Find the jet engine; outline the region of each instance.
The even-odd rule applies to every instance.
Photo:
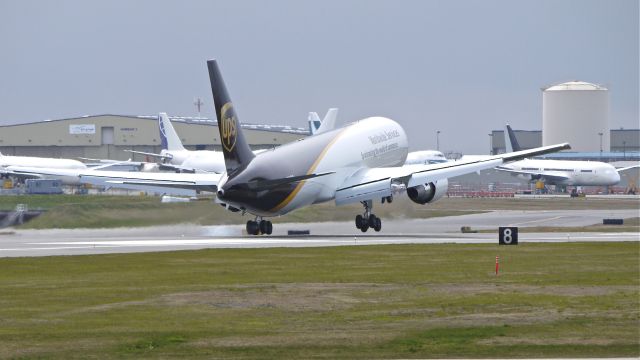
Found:
[[[414,202],[423,205],[427,203],[433,202],[443,197],[446,193],[448,189],[448,180],[446,179],[435,181],[425,184],[407,188],[407,194],[410,199]]]

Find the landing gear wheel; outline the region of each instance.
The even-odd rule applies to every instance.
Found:
[[[249,235],[258,235],[260,231],[260,227],[258,223],[258,222],[250,220],[251,221],[247,221],[246,228],[246,230]]]
[[[369,226],[367,218],[363,217],[361,217],[360,220],[360,225],[357,227],[362,230],[364,228],[366,229],[362,231],[366,231],[369,227]]]
[[[377,217],[376,216],[375,222],[375,226],[374,224],[373,229],[377,232],[379,232],[381,229],[381,219]]]
[[[365,211],[363,215],[357,215],[355,219],[356,228],[360,229],[363,233],[368,231],[369,227],[376,231],[380,231],[381,227],[381,220],[371,213],[372,205],[371,199],[366,201],[361,201]],[[391,201],[391,197],[385,197],[382,201]]]
[[[266,220],[262,220],[259,224],[260,233],[269,235],[272,233],[273,227],[271,222]]]
[[[368,223],[369,227],[374,228],[375,226],[377,217],[373,214],[370,214],[370,215],[368,219]]]

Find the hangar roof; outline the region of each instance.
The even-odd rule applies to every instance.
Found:
[[[286,125],[277,125],[257,124],[241,123],[241,128],[246,129],[280,132],[304,135],[309,135],[309,128],[304,128],[294,127]],[[38,124],[44,122],[51,122],[73,120],[88,118],[108,116],[122,117],[126,118],[150,120],[157,121],[157,115],[131,115],[109,114],[98,114],[94,115],[85,115],[77,117],[58,119],[48,119],[41,122],[34,122],[5,125],[6,126],[18,126],[32,124]],[[201,117],[169,116],[170,120],[180,122],[207,125],[217,125],[217,120]]]

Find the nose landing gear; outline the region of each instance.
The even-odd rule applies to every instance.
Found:
[[[273,228],[271,221],[265,220],[257,216],[255,221],[247,221],[246,228],[247,233],[251,235],[257,235],[262,234],[271,235]]]
[[[378,233],[381,229],[381,219],[376,216],[371,212],[372,206],[372,201],[370,200],[360,202],[364,205],[365,210],[363,215],[356,215],[355,222],[356,228],[360,229],[362,232],[366,232],[370,228],[374,229]]]

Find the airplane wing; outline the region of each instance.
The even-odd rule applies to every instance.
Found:
[[[144,152],[140,151],[130,150],[126,149],[128,150],[123,150],[123,151],[131,153],[138,154],[155,157],[163,159],[172,159],[172,156],[168,154],[166,155],[161,154]]]
[[[619,173],[623,171],[625,171],[631,169],[640,167],[640,164],[635,164],[637,165],[627,166],[629,167],[616,168],[616,171]]]
[[[158,164],[158,169],[162,171],[169,171],[183,173],[196,173],[213,174],[217,174],[216,172],[212,171],[207,171],[198,169],[191,167],[187,167],[179,165],[167,164]]]
[[[17,172],[12,169],[13,166],[10,166],[6,167],[0,167],[0,175],[7,176],[12,176],[16,178],[25,179],[41,179],[45,177],[46,176],[42,174],[32,173],[25,173]]]
[[[200,191],[207,191],[216,192],[221,175],[217,174],[163,173],[150,173],[134,172],[112,171],[99,171],[91,172],[87,171],[79,175],[80,182],[89,183],[96,185],[109,185],[113,187],[127,188],[126,185],[136,185],[136,190],[141,186],[145,186],[167,188],[179,188]]]
[[[561,181],[568,180],[570,178],[560,173],[555,174],[552,172],[547,171],[543,172],[530,171],[524,170],[518,170],[500,166],[496,167],[497,170],[508,172],[516,174],[525,175],[547,179],[555,181]]]
[[[100,170],[88,169],[75,170],[63,169],[36,168],[12,166],[5,169],[11,173],[22,176],[46,177],[71,177],[76,178],[78,182],[83,183],[101,186],[118,188],[140,190],[145,190],[157,192],[159,188],[164,190],[168,194],[175,194],[184,195],[184,191],[178,191],[179,189],[195,191],[208,191],[213,192],[217,191],[217,186],[222,174],[210,173],[164,173],[160,172],[156,173]]]
[[[380,168],[364,168],[357,171],[345,180],[337,189],[335,195],[336,205],[346,204],[390,196],[396,188],[404,189],[419,185],[428,183],[482,170],[493,168],[502,164],[520,160],[529,157],[571,148],[568,143],[555,145],[490,156],[485,158],[464,160],[445,163],[406,165],[400,167]]]

